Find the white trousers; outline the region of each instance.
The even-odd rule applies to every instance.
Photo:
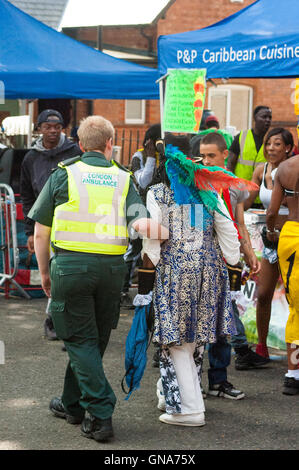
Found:
[[[169,350],[176,374],[181,398],[181,414],[188,414],[203,413],[205,409],[204,401],[202,395],[198,373],[193,356],[195,348],[195,343],[184,343],[183,345],[170,347]]]

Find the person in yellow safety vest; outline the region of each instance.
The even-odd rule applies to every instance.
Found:
[[[129,232],[157,239],[168,238],[168,230],[148,218],[146,209],[134,185],[130,172],[112,160],[114,129],[111,123],[100,116],[89,116],[81,122],[78,131],[82,156],[64,161],[53,171],[28,216],[35,221],[34,242],[43,288],[47,296],[51,296],[51,311],[56,333],[64,342],[69,357],[62,396],[53,398],[49,407],[53,415],[66,419],[69,424],[81,424],[82,435],[97,441],[105,441],[113,436],[112,419],[116,398],[103,370],[102,360],[112,329],[116,327],[119,319],[120,295],[126,272],[126,267],[123,256],[127,249]],[[50,240],[55,254],[49,266],[49,252]]]
[[[255,108],[253,115],[254,125],[252,129],[242,131],[236,135],[229,150],[229,157],[227,163],[227,168],[238,176],[247,180],[251,180],[254,170],[258,164],[266,162],[264,151],[263,140],[271,125],[272,119],[272,110],[267,106],[259,106]],[[255,203],[260,203],[260,199],[256,198]]]

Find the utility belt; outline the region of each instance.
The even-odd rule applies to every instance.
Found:
[[[92,254],[90,253],[77,252],[75,251],[65,250],[57,247],[53,247],[54,254],[57,255],[75,255]]]
[[[64,255],[70,256],[68,255],[72,256],[76,255],[76,256],[80,255],[81,256],[88,256],[105,257],[118,256],[122,258],[123,258],[123,255],[114,255],[98,253],[94,253],[82,252],[67,250],[61,248],[55,247],[57,246],[52,246],[52,248],[54,252],[55,255],[61,255],[66,256]]]

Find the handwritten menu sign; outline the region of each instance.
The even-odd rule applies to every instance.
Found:
[[[169,69],[166,84],[165,101],[163,117],[163,131],[189,133],[197,133],[199,129],[204,107],[206,88],[206,69]]]

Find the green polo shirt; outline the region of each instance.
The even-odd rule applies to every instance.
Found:
[[[60,205],[68,201],[68,180],[67,171],[63,168],[57,167],[52,173],[47,181],[33,206],[28,214],[29,218],[51,228],[53,219],[55,208]],[[126,200],[126,216],[127,224],[142,217],[149,217],[143,202],[136,189],[132,177],[130,180],[129,188]],[[92,166],[107,167],[111,167],[112,163],[106,159],[104,155],[98,152],[86,152],[81,157],[81,161]]]

